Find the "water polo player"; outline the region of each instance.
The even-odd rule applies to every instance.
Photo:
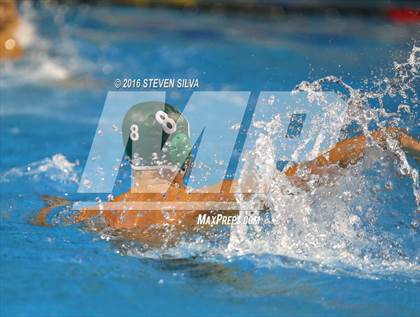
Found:
[[[126,115],[123,121],[123,135],[126,153],[130,159],[133,180],[131,190],[117,197],[111,202],[84,208],[75,217],[75,222],[82,222],[99,217],[106,227],[115,229],[127,236],[150,246],[159,246],[163,243],[175,243],[183,234],[202,230],[203,226],[197,224],[198,217],[203,214],[212,215],[223,213],[223,215],[238,215],[239,208],[235,195],[238,182],[234,180],[225,180],[220,184],[188,192],[183,179],[189,172],[192,164],[189,125],[188,121],[176,107],[158,102],[148,102],[134,105]],[[359,136],[339,142],[329,151],[313,160],[293,165],[283,172],[295,186],[304,186],[307,179],[300,175],[320,175],[325,173],[325,167],[332,166],[344,168],[362,158],[371,138],[384,148],[387,139],[398,141],[402,149],[412,154],[418,159],[420,155],[420,142],[408,135],[399,128],[386,128],[372,132],[367,136]],[[241,193],[251,192],[255,184],[249,180],[241,183]],[[264,209],[264,201],[260,207]]]

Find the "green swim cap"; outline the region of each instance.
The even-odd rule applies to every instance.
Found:
[[[158,102],[145,102],[134,105],[127,113],[123,121],[123,140],[126,145],[125,152],[128,156],[134,169],[144,169],[166,167],[175,167],[187,170],[191,163],[191,147],[188,122],[179,110],[175,107],[166,103]]]

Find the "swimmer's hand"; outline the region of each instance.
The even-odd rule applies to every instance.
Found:
[[[47,219],[49,214],[54,208],[67,205],[71,203],[66,199],[58,197],[53,196],[43,195],[42,198],[45,204],[43,208],[42,207],[33,221],[33,224],[40,226],[50,226]]]
[[[403,150],[408,154],[412,156],[420,163],[420,141],[411,136],[406,134],[402,131],[400,138],[400,142]]]
[[[387,148],[386,142],[389,140],[394,140],[398,142],[401,148],[407,155],[411,156],[418,161],[420,161],[420,141],[414,137],[409,135],[406,130],[400,128],[392,127],[387,127],[376,131],[371,134],[374,139],[382,146],[385,148]]]
[[[363,156],[368,145],[368,138],[372,138],[379,145],[385,149],[388,148],[388,141],[393,140],[397,141],[404,152],[413,157],[420,162],[420,141],[409,135],[405,130],[394,127],[388,127],[374,131],[367,137],[363,135],[348,139],[339,142],[331,149],[327,152],[308,162],[304,162],[290,167],[285,171],[285,175],[301,183],[305,183],[305,177],[297,177],[300,171],[304,171],[306,175],[321,175],[332,172],[327,167],[336,166],[345,168],[358,162]]]

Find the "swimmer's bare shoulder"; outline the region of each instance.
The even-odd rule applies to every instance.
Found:
[[[223,203],[230,203],[230,210],[223,210],[223,214],[237,214],[239,208],[235,208],[236,200],[234,193],[234,187],[237,186],[237,181],[225,181],[221,183],[191,191],[187,191],[184,186],[175,184],[169,187],[165,194],[157,193],[138,193],[130,191],[126,192],[115,198],[112,202],[81,209],[79,213],[75,216],[75,222],[81,222],[97,216],[104,218],[108,226],[117,229],[135,229],[147,228],[153,225],[170,225],[185,230],[192,230],[196,229],[197,219],[200,214],[212,215],[222,211],[217,208]],[[114,209],[115,203],[120,203],[126,207],[122,214]],[[136,203],[144,204],[142,207],[147,204],[152,209],[144,210],[140,210],[136,209]],[[221,191],[228,185],[230,190],[225,192]],[[170,208],[163,208],[162,203],[169,207]]]

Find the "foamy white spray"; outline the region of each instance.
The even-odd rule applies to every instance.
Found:
[[[387,140],[387,150],[380,147],[373,139],[369,139],[370,145],[361,161],[346,169],[335,167],[330,168],[328,177],[303,175],[309,180],[304,188],[297,187],[281,173],[275,170],[275,147],[273,137],[279,127],[275,117],[272,121],[254,124],[259,130],[254,150],[244,155],[245,166],[240,177],[240,183],[252,177],[261,186],[269,190],[265,197],[260,194],[247,198],[240,194],[236,195],[241,204],[241,215],[248,215],[261,201],[265,201],[271,212],[272,226],[268,228],[260,224],[239,224],[232,227],[228,249],[225,253],[228,257],[247,254],[271,254],[284,256],[300,261],[317,264],[318,269],[330,271],[344,270],[366,275],[373,275],[393,273],[416,275],[420,270],[418,250],[407,250],[404,240],[418,241],[417,222],[420,201],[418,171],[409,164],[406,156],[398,143],[391,139]],[[322,98],[323,92],[334,88],[348,104],[348,124],[355,121],[365,135],[369,135],[369,126],[375,123],[378,128],[391,124],[398,126],[400,111],[415,113],[418,102],[416,87],[418,78],[419,56],[419,47],[414,47],[407,61],[403,63],[394,65],[395,76],[375,82],[377,90],[365,92],[354,88],[333,75],[311,82],[303,82],[296,87],[296,91],[304,91],[308,93],[308,98]],[[398,183],[403,177],[411,179],[413,195],[403,191],[404,199],[412,201],[411,215],[399,215],[408,217],[408,223],[404,223],[407,219],[395,220],[395,223],[403,222],[404,230],[396,226],[384,227],[383,222],[390,217],[388,207],[381,196],[381,192],[392,198],[393,182]],[[385,98],[397,96],[401,99],[396,113],[387,112],[384,106]],[[370,106],[373,100],[380,106],[375,108]]]

